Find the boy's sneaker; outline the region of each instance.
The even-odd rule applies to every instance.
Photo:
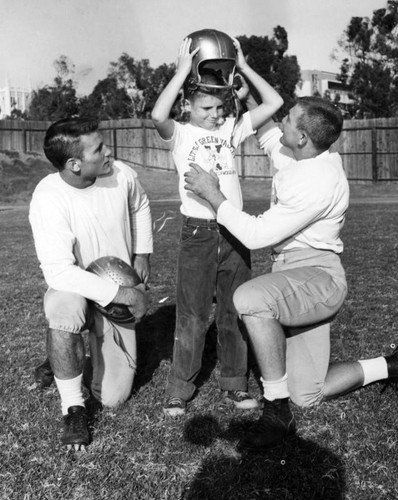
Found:
[[[42,364],[35,368],[34,373],[34,378],[37,386],[43,389],[50,387],[54,379],[54,374],[51,367],[48,357]]]
[[[165,414],[173,417],[185,414],[186,408],[186,401],[178,397],[173,396],[169,396],[163,409],[163,410]]]
[[[296,430],[296,423],[293,415],[290,410],[288,398],[271,401],[264,399],[264,404],[263,415],[256,423],[254,429],[241,439],[238,445],[239,449],[254,451],[264,451],[280,444],[289,436],[295,434]]]
[[[64,431],[61,440],[64,445],[71,446],[87,446],[89,442],[88,420],[86,408],[82,406],[72,406],[68,408],[68,414],[64,418]]]
[[[233,403],[237,409],[252,409],[258,407],[258,401],[250,396],[248,392],[244,391],[236,390],[234,391],[227,391],[225,397],[226,400]]]

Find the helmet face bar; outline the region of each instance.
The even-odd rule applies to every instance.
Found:
[[[191,52],[198,48],[200,49],[193,58],[191,74],[189,76],[189,83],[194,86],[221,89],[232,89],[236,65],[236,50],[232,39],[225,33],[212,29],[204,29],[192,33],[187,37],[192,39],[191,48]],[[220,75],[223,84],[221,85],[203,83],[201,80],[201,74],[204,70],[212,70]]]

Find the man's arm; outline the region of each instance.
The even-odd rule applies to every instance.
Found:
[[[126,305],[130,309],[134,316],[136,320],[141,319],[145,314],[148,308],[147,298],[144,285],[139,285],[135,287],[130,287],[120,286],[112,302],[113,303]]]
[[[136,173],[132,170],[134,180],[131,185],[131,189],[129,197],[129,212],[131,225],[133,244],[133,250],[132,265],[137,272],[143,283],[147,284],[150,274],[150,255],[153,251],[153,241],[152,220],[149,201],[146,193],[138,179]]]
[[[79,267],[76,263],[76,258],[73,252],[76,240],[69,224],[68,217],[59,204],[56,195],[44,193],[34,193],[30,206],[29,219],[33,234],[36,252],[45,280],[49,287],[58,290],[62,290],[77,293],[104,306],[110,303],[118,290],[118,285],[103,279]]]
[[[309,190],[305,179],[298,179],[291,184],[277,204],[257,217],[246,213],[235,206],[225,198],[219,190],[218,181],[214,174],[208,173],[196,164],[191,164],[191,170],[185,174],[186,183],[185,188],[209,202],[217,213],[217,221],[224,226],[239,240],[248,248],[252,250],[275,245],[294,235],[321,217],[329,203],[334,191],[332,180],[324,179],[319,180],[319,190]]]
[[[178,94],[191,70],[193,56],[198,52],[199,48],[198,48],[190,54],[191,39],[187,38],[186,37],[180,46],[179,50],[176,73],[161,93],[152,111],[151,116],[154,125],[162,139],[167,140],[171,139],[174,131],[174,122],[170,117],[170,113],[173,105],[178,96]]]
[[[149,280],[151,270],[150,263],[150,253],[144,254],[134,254],[132,261],[132,264],[134,268],[144,284],[147,284]]]

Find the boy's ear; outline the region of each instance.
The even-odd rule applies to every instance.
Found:
[[[73,158],[69,158],[66,163],[65,166],[66,168],[75,173],[77,173],[80,171],[81,167],[81,162],[79,159]]]
[[[184,99],[183,106],[184,111],[186,112],[190,112],[191,110],[191,105],[189,100],[188,99]]]

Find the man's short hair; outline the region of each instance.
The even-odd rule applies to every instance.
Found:
[[[90,134],[98,130],[98,121],[89,121],[77,118],[66,118],[53,123],[48,129],[45,136],[43,149],[46,156],[53,166],[59,170],[63,170],[68,159],[73,158],[82,159],[83,148],[80,139],[81,136]]]
[[[316,148],[322,151],[328,150],[333,143],[339,138],[343,125],[343,117],[339,108],[329,101],[318,97],[311,97],[308,96],[297,99],[297,105],[301,108],[303,112],[297,119],[297,128],[307,133]]]
[[[183,92],[184,90],[184,97],[189,100],[193,100],[201,95],[215,95],[219,97],[224,100],[226,95],[226,90],[224,89],[208,87],[204,87],[192,82],[189,78],[184,84]],[[201,84],[208,85],[216,85],[221,87],[226,85],[221,73],[211,69],[206,69],[201,72]]]

